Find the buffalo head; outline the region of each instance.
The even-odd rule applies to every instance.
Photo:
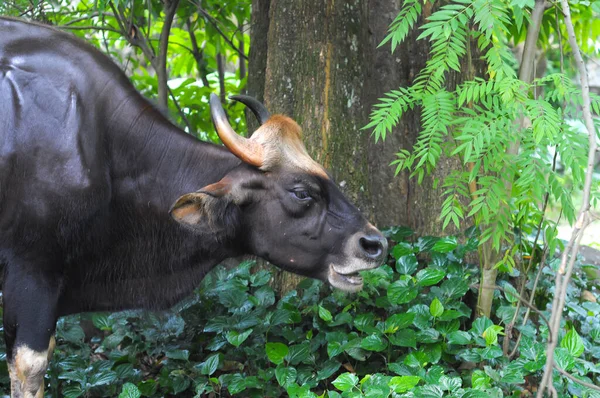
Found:
[[[218,98],[214,94],[211,98],[211,113],[218,135],[229,150],[242,161],[241,165],[230,171],[219,181],[178,199],[170,213],[177,221],[197,230],[236,230],[225,234],[243,246],[244,252],[257,255],[286,270],[299,274],[328,281],[331,285],[346,291],[359,291],[363,283],[358,272],[379,266],[387,255],[387,241],[377,229],[369,223],[341,192],[322,167],[309,156],[302,141],[300,127],[290,118],[280,115],[270,116],[262,104],[248,96],[232,97],[247,105],[259,119],[261,126],[249,139],[235,133],[228,121]]]

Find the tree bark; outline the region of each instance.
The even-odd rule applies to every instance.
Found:
[[[284,113],[295,119],[303,127],[304,139],[310,154],[329,170],[344,192],[377,226],[407,225],[421,235],[441,235],[441,224],[438,218],[443,198],[441,185],[434,189],[434,180],[446,175],[459,164],[457,160],[442,159],[435,173],[420,185],[406,173],[394,176],[394,168],[389,166],[399,149],[412,147],[420,130],[418,112],[409,112],[384,142],[375,143],[370,131],[361,130],[368,122],[372,107],[385,92],[401,86],[408,86],[426,62],[429,50],[426,42],[416,40],[419,32],[415,29],[406,41],[392,55],[389,46],[377,47],[387,33],[389,25],[401,9],[401,0],[353,0],[347,1],[323,0],[253,0],[253,6],[248,90],[249,94],[263,100],[272,113]],[[294,286],[299,279],[286,275],[277,277],[280,290],[285,291]],[[454,83],[460,81],[460,75],[450,79]]]

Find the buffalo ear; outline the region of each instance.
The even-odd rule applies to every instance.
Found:
[[[186,194],[180,197],[171,208],[170,213],[173,218],[180,223],[189,226],[197,228],[201,228],[201,224],[208,223],[207,227],[214,232],[222,225],[222,218],[227,208],[231,203],[228,193],[230,192],[232,187],[229,179],[225,178],[218,182],[207,186],[196,192]]]
[[[204,194],[198,193],[190,193],[182,196],[175,202],[170,211],[171,217],[182,224],[194,225],[199,223],[203,217],[203,198]]]

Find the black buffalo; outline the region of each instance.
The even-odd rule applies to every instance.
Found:
[[[234,133],[216,96],[210,98],[213,121],[225,147],[200,142],[173,125],[135,90],[121,70],[103,54],[75,37],[46,26],[0,17],[0,263],[4,268],[4,330],[13,396],[43,397],[43,376],[53,349],[55,324],[59,316],[85,311],[167,308],[190,293],[214,265],[229,257],[247,254],[257,255],[286,270],[327,281],[337,288],[356,292],[363,284],[358,272],[378,266],[386,256],[387,244],[384,238],[342,194],[321,166],[309,157],[302,143],[300,126],[286,116],[268,114],[263,105],[248,97],[237,97],[257,115],[262,125],[248,140]]]

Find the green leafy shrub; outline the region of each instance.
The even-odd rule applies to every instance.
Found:
[[[473,321],[470,297],[474,297],[480,268],[465,262],[464,257],[478,246],[477,232],[470,228],[463,237],[413,238],[412,232],[404,228],[392,228],[387,231],[388,237],[395,242],[387,265],[365,273],[366,289],[355,295],[331,291],[320,282],[307,279],[297,289],[278,299],[269,284],[271,276],[268,270],[256,270],[252,261],[230,270],[220,266],[208,275],[194,295],[171,311],[160,313],[129,311],[111,314],[99,313],[65,317],[59,321],[56,335],[58,344],[47,376],[48,391],[53,397],[118,396],[122,397],[205,396],[213,392],[218,396],[291,397],[481,397],[526,396],[538,382],[545,359],[546,324],[534,313],[524,326],[517,326],[522,336],[517,355],[510,360],[504,355],[501,345],[506,326],[514,313],[518,294],[513,286],[517,271],[507,275],[495,297],[497,319],[479,318]],[[581,291],[589,288],[585,273],[580,273],[569,293],[566,329],[555,355],[559,366],[592,383],[598,383],[600,348],[600,304],[580,301]],[[554,382],[560,396],[598,397],[591,392],[557,374]],[[544,309],[550,302],[552,278],[542,278],[538,288],[547,292],[538,296],[537,305]],[[4,392],[10,391],[6,367],[2,365],[0,382]],[[556,262],[552,260],[546,270],[551,275]]]

